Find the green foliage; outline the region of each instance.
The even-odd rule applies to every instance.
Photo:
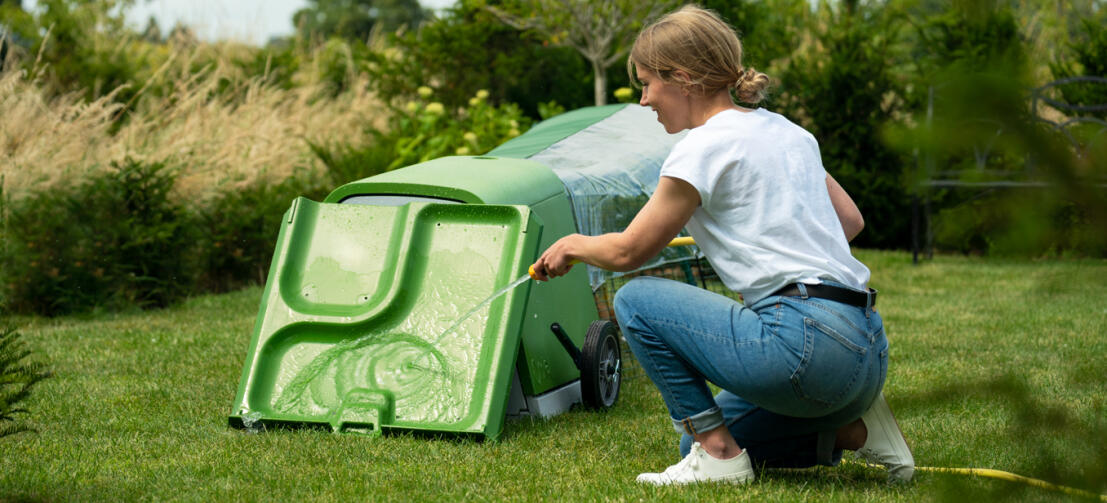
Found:
[[[27,28],[33,24],[31,16],[22,9],[19,4],[6,1],[0,1],[0,69],[4,68],[9,58],[9,54],[14,55],[25,52],[29,47]]]
[[[339,39],[330,39],[315,53],[314,65],[317,69],[319,79],[323,82],[327,83],[332,96],[336,96],[350,88],[354,83],[354,78],[357,73],[355,58],[358,58],[357,53],[364,53],[368,50],[365,45],[360,43],[349,43]]]
[[[312,150],[326,168],[331,182],[336,185],[437,158],[452,155],[479,155],[522,133],[530,126],[530,120],[523,115],[519,107],[513,104],[497,106],[489,103],[490,92],[481,89],[468,99],[467,106],[449,108],[441,102],[432,100],[435,92],[426,86],[416,89],[417,97],[392,110],[386,127],[382,130],[370,128],[366,131],[374,138],[371,143],[357,146],[335,142],[330,144],[309,143]],[[547,113],[557,114],[556,103],[543,107]]]
[[[389,146],[386,171],[449,155],[480,155],[518,135],[529,127],[529,120],[524,117],[518,106],[511,104],[496,106],[488,102],[489,93],[482,90],[469,99],[468,106],[449,110],[440,102],[424,100],[431,99],[433,91],[425,87],[420,89],[421,99],[410,101],[400,109],[395,110],[385,131],[371,131],[379,144]]]
[[[543,121],[566,112],[565,108],[555,101],[550,101],[548,102],[538,104],[538,112],[539,116]]]
[[[373,87],[385,102],[400,104],[415,97],[420,86],[432,86],[438,100],[449,108],[462,107],[480,89],[488,90],[492,103],[516,103],[529,117],[539,118],[538,104],[554,101],[572,109],[591,104],[592,71],[586,62],[571,48],[549,46],[537,37],[506,26],[480,7],[480,2],[465,0],[447,11],[442,18],[427,23],[418,30],[391,36],[390,48],[372,53],[366,63]],[[612,83],[626,82],[626,75],[620,75]]]
[[[17,312],[33,312],[50,315],[87,310],[94,307],[163,306],[192,292],[193,265],[191,252],[195,237],[188,223],[190,215],[170,194],[175,178],[162,163],[126,159],[106,172],[76,184],[71,191],[43,190],[8,205],[2,231],[6,246],[0,251],[3,276],[0,280],[5,307]]]
[[[705,0],[701,6],[715,11],[736,30],[742,42],[743,56],[743,64],[765,72],[770,63],[787,58],[795,51],[795,44],[782,42],[800,40],[806,28],[811,24],[810,5],[807,0]]]
[[[1057,79],[1086,76],[1107,78],[1107,12],[1095,18],[1081,20],[1082,31],[1077,33],[1069,48],[1072,54],[1071,59],[1064,59],[1054,62],[1050,66]],[[1060,88],[1063,98],[1069,104],[1085,106],[1107,105],[1107,85],[1100,82],[1094,83],[1080,82],[1066,85]],[[1087,115],[1107,120],[1107,109],[1089,111]]]
[[[374,29],[393,31],[402,28],[414,29],[423,21],[431,17],[430,12],[422,8],[416,0],[309,0],[309,6],[294,13],[293,22],[304,39],[327,39],[335,37],[353,40],[366,41]]]
[[[914,94],[907,97],[917,107],[912,126],[891,130],[890,139],[901,151],[916,154],[919,166],[909,182],[922,189],[927,179],[948,180],[953,188],[912,192],[928,199],[938,214],[933,224],[937,246],[967,252],[1027,256],[1066,254],[1102,256],[1107,252],[1107,238],[1096,225],[1107,215],[1107,201],[1103,192],[1095,188],[1107,174],[1103,169],[1107,154],[1092,149],[1079,153],[1058,131],[1045,127],[1029,106],[1028,91],[1032,86],[1029,60],[1015,14],[1005,3],[984,1],[953,2],[952,10],[930,16],[917,25],[916,35],[922,42],[915,53]]]
[[[952,160],[969,156],[986,146],[987,157],[1000,160],[998,164],[968,165],[952,174],[958,181],[1021,184],[1022,190],[963,187],[936,200],[945,208],[935,225],[940,231],[938,244],[965,250],[1026,256],[1065,254],[1107,256],[1107,234],[1103,233],[1102,222],[1107,221],[1107,193],[1101,185],[1107,178],[1107,148],[1075,150],[1067,137],[1025,112],[1025,93],[1017,74],[994,71],[987,73],[957,73],[947,79],[942,104],[936,107],[932,126],[915,131],[915,145],[923,159]],[[956,206],[966,198],[975,198],[966,206]]]
[[[207,202],[191,224],[196,227],[197,240],[196,248],[199,259],[198,284],[202,292],[225,292],[252,285],[265,284],[270,262],[281,225],[281,219],[293,199],[300,196],[321,200],[330,188],[321,180],[316,180],[304,175],[289,177],[278,184],[256,183],[245,187],[224,189],[211,201]]]
[[[382,173],[388,170],[391,159],[393,145],[385,141],[376,141],[360,146],[356,146],[339,142],[332,142],[328,144],[309,142],[309,147],[326,168],[329,180],[333,187],[352,181]]]
[[[571,47],[585,59],[593,70],[593,104],[599,106],[607,104],[610,93],[607,78],[616,65],[626,59],[638,33],[649,21],[659,17],[677,5],[674,0],[655,0],[647,2],[636,0],[501,0],[496,2],[479,2],[482,8],[494,14],[498,19],[514,28],[534,33],[542,37],[543,42],[556,46]]]
[[[782,113],[796,120],[813,134],[819,143],[825,168],[845,189],[860,208],[866,222],[865,229],[853,243],[862,247],[896,248],[906,247],[909,243],[908,208],[903,182],[906,159],[882,141],[882,127],[900,112],[903,104],[898,98],[902,84],[895,79],[890,69],[893,65],[891,46],[897,35],[896,19],[878,7],[860,7],[854,12],[843,9],[835,11],[824,5],[823,14],[829,21],[815,32],[819,49],[795,55],[781,71],[781,87],[779,96],[773,100]]]
[[[51,375],[46,369],[46,365],[40,362],[27,362],[23,360],[31,354],[30,350],[26,349],[20,340],[21,335],[12,327],[0,328],[0,438],[22,432],[33,431],[30,427],[15,422],[17,414],[24,414],[29,412],[19,405],[29,397],[33,386]]]
[[[131,307],[163,307],[197,291],[224,291],[265,282],[282,215],[293,198],[300,196],[321,199],[331,187],[328,180],[316,180],[306,175],[294,176],[274,185],[259,182],[245,187],[226,187],[202,206],[189,209],[173,199],[174,173],[162,163],[129,159],[68,191],[40,191],[16,202],[8,201],[0,210],[0,232],[4,245],[0,250],[0,308],[14,312],[41,314],[51,316],[102,308],[116,310]]]
[[[939,76],[933,72],[937,69],[950,68],[965,72],[974,72],[984,68],[1005,67],[1011,68],[1026,65],[1025,46],[1014,11],[1006,3],[993,0],[950,0],[945,2],[938,12],[916,12],[918,41],[913,48],[913,59],[920,65],[918,77],[931,82]]]
[[[25,27],[34,43],[31,52],[36,55],[36,61],[27,61],[29,69],[46,72],[42,77],[58,92],[67,92],[76,89],[85,93],[88,98],[93,99],[115,92],[117,101],[128,102],[141,87],[142,81],[139,77],[144,71],[156,65],[149,50],[143,50],[141,46],[130,43],[136,38],[125,26],[121,7],[131,4],[126,0],[104,0],[92,1],[70,0],[43,0],[39,2],[40,12],[33,21],[34,26]]]

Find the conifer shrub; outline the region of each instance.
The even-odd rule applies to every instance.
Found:
[[[33,430],[32,428],[18,421],[19,417],[30,412],[22,406],[29,397],[33,387],[38,383],[51,375],[45,364],[40,362],[29,362],[25,360],[31,353],[20,340],[21,334],[12,327],[0,328],[0,438]]]

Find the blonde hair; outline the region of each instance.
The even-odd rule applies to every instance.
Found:
[[[694,5],[686,5],[644,28],[639,34],[630,52],[626,67],[631,81],[637,87],[641,87],[636,77],[635,66],[651,71],[667,82],[690,86],[702,95],[711,95],[722,90],[732,90],[741,103],[755,104],[765,99],[771,81],[767,75],[742,65],[742,46],[735,31],[714,12]],[[681,70],[690,77],[691,81],[677,80],[672,74]]]

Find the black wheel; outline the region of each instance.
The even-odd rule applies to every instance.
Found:
[[[582,399],[585,406],[596,409],[606,409],[612,407],[618,398],[621,382],[621,350],[614,323],[604,320],[599,320],[592,323],[587,332],[581,352],[581,376],[580,380]]]

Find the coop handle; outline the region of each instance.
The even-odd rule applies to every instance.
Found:
[[[695,240],[691,237],[677,237],[670,241],[666,246],[669,247],[682,246],[695,245]],[[537,279],[535,271],[532,264],[528,270],[529,274],[532,279]],[[576,259],[571,259],[570,265],[581,262]]]

